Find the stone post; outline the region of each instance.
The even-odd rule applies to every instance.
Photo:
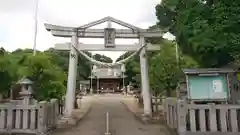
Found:
[[[82,96],[80,95],[78,96],[77,97],[77,108],[80,109],[81,108],[81,104]]]
[[[149,80],[148,71],[148,67],[147,54],[145,46],[140,53],[140,60],[141,76],[141,90],[143,98],[144,111],[144,115],[146,116],[150,116],[150,117],[152,116],[151,99],[150,95]],[[143,46],[145,45],[145,40],[143,36],[141,36],[139,40],[140,45]]]
[[[178,126],[177,131],[178,135],[185,135],[186,133],[186,113],[187,109],[186,106],[186,102],[183,100],[178,100],[177,103],[177,115],[178,113],[177,118],[177,128]],[[172,113],[168,114],[168,115],[172,115],[170,114]]]
[[[131,90],[131,89],[130,85],[127,85],[127,95],[130,94]]]
[[[68,79],[67,88],[65,104],[65,117],[71,117],[74,107],[75,100],[76,82],[77,71],[78,57],[77,50],[72,46],[76,46],[78,44],[77,29],[74,33],[74,34],[71,39],[71,44],[72,44],[69,57],[69,62]]]
[[[38,132],[43,134],[46,133],[47,129],[47,113],[46,115],[47,111],[47,102],[45,101],[41,101],[40,103],[39,101],[38,108],[39,109],[38,116],[38,127],[37,125],[38,129]]]
[[[57,123],[57,119],[59,114],[58,111],[58,100],[56,99],[51,99],[50,104],[51,104],[52,118],[48,118],[48,119],[52,119],[52,125],[55,129]]]

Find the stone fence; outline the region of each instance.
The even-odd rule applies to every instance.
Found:
[[[162,112],[163,107],[162,107],[164,99],[166,98],[164,97],[152,97],[151,100],[152,109],[153,113],[157,113],[158,114],[160,112]]]
[[[57,99],[52,99],[50,102],[44,101],[34,104],[26,105],[18,103],[12,104],[14,103],[2,104],[0,106],[0,134],[6,133],[7,134],[16,133],[20,133],[20,134],[24,133],[29,134],[43,134],[52,129],[56,127],[57,121],[59,114],[58,107],[58,103]]]
[[[168,98],[164,100],[164,113],[165,119],[167,126],[180,135],[218,135],[235,135],[240,134],[240,105],[222,104],[216,105],[218,104],[189,104],[187,103],[183,100],[179,100],[172,98]]]
[[[161,113],[163,109],[163,102],[165,98],[166,97],[160,96],[162,97],[158,97],[152,96],[151,99],[151,103],[152,111],[154,115],[157,114],[155,115],[159,115],[159,113]],[[137,101],[142,108],[143,106],[143,100],[141,95],[136,95],[134,96],[136,100],[136,103]]]

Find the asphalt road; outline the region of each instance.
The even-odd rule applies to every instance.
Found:
[[[105,135],[106,131],[106,113],[109,112],[110,131],[111,135],[165,135],[163,131],[161,133],[159,126],[160,125],[145,125],[138,121],[131,112],[129,112],[125,106],[121,103],[121,99],[124,98],[122,95],[114,95],[109,94],[105,95],[101,95],[95,96],[95,100],[92,106],[92,108],[90,112],[81,120],[77,126],[69,130],[62,132],[56,134],[59,135]]]

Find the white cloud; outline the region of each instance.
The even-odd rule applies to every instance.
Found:
[[[66,39],[54,37],[48,32],[45,29],[43,24],[47,22],[58,25],[73,26],[79,26],[104,17],[106,16],[110,16],[143,28],[153,25],[156,21],[155,12],[154,8],[156,4],[160,2],[160,0],[39,0],[39,16],[37,44],[37,49],[44,50],[50,47],[53,47],[54,44],[60,42],[69,42],[71,39]],[[11,51],[20,48],[33,48],[34,21],[34,12],[35,4],[36,0],[0,0],[0,45],[6,49]],[[104,52],[105,55],[110,56],[115,60],[122,52],[118,53],[114,52]],[[81,40],[79,41],[90,42],[96,42],[96,40]]]

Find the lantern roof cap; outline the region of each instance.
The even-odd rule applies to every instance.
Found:
[[[26,77],[22,78],[22,79],[18,81],[18,84],[33,84],[33,82]]]

